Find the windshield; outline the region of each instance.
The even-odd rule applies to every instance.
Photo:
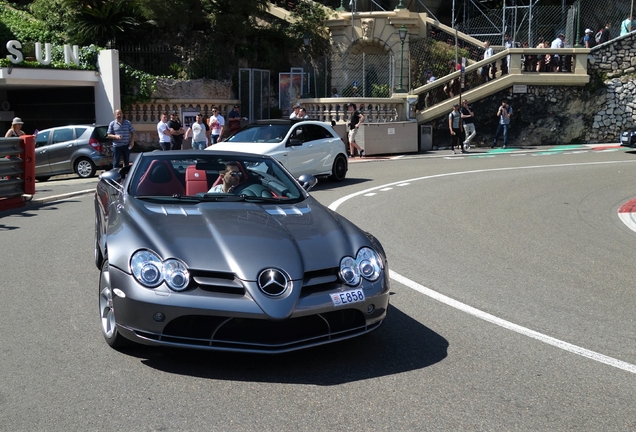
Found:
[[[302,200],[305,196],[304,191],[296,182],[274,159],[258,156],[240,156],[236,154],[221,155],[213,153],[202,155],[182,155],[154,153],[148,156],[141,156],[136,166],[128,187],[130,195],[142,198],[164,198],[177,199],[189,202],[216,201],[285,202]]]
[[[259,124],[251,125],[241,130],[227,140],[229,142],[254,143],[278,143],[283,141],[292,125],[291,124]]]

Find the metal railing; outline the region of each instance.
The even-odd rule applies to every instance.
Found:
[[[23,194],[35,194],[35,138],[31,135],[26,135],[19,138],[0,138],[0,210],[5,210],[19,207],[24,205]]]
[[[588,64],[587,59],[590,50],[583,48],[542,49],[532,48],[525,49],[519,48],[515,48],[502,51],[487,59],[483,60],[466,67],[464,77],[469,85],[465,85],[462,95],[475,101],[517,84],[536,85],[556,85],[565,86],[570,85],[579,86],[587,84],[590,79],[587,69]],[[460,82],[462,73],[458,71],[415,89],[410,93],[418,95],[417,112],[417,122],[427,122],[449,112],[453,104],[458,101],[458,92],[449,93],[448,87],[453,86],[454,90],[458,90],[455,83]],[[536,70],[528,70],[528,63],[534,59],[552,57],[558,54],[560,59],[558,65],[562,69],[558,72],[536,72]],[[486,82],[481,76],[480,72],[483,67],[491,64],[499,64],[498,72],[494,79]],[[508,55],[510,59],[510,65],[508,73],[504,75],[500,75],[501,63],[505,62],[507,67]]]

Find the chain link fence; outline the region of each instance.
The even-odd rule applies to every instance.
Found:
[[[222,70],[213,60],[218,56],[211,46],[196,46],[180,47],[169,45],[142,46],[138,45],[122,45],[110,46],[118,50],[120,61],[136,69],[152,75],[186,79],[215,78],[223,74],[230,75],[237,72],[226,65]]]
[[[566,36],[565,47],[571,47],[581,43],[585,29],[591,29],[595,34],[609,22],[612,39],[620,34],[620,23],[629,17],[632,5],[632,0],[580,0],[568,6],[564,5],[541,5],[539,1],[527,0],[517,0],[514,6],[509,6],[502,9],[487,9],[481,8],[472,1],[473,6],[480,12],[473,17],[469,17],[457,25],[458,30],[483,41],[487,40],[494,46],[502,46],[504,42],[504,35],[508,34],[521,47],[525,41],[529,47],[535,47],[539,42],[539,38],[544,38],[548,44],[561,32]]]
[[[316,97],[329,97],[336,93],[341,97],[354,97],[385,98],[390,97],[393,90],[399,87],[400,61],[390,54],[357,54],[343,53],[331,56],[320,61],[323,71],[316,80]],[[408,63],[408,53],[405,49],[404,72],[404,77],[407,77]],[[408,84],[405,78],[402,85]],[[325,81],[320,83],[321,79]]]

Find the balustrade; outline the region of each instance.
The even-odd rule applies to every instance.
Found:
[[[124,113],[125,117],[134,124],[155,124],[159,122],[162,113],[168,113],[172,111],[183,112],[200,112],[205,119],[212,115],[212,107],[216,106],[227,123],[227,115],[239,101],[235,100],[172,100],[170,101],[162,101],[151,103],[137,103],[125,108]]]
[[[404,101],[399,99],[367,98],[322,98],[320,99],[305,99],[299,101],[306,110],[311,119],[325,122],[348,123],[350,119],[351,114],[347,109],[347,103],[355,103],[358,109],[365,117],[365,123],[379,123],[396,122],[400,120],[400,115],[404,108]]]

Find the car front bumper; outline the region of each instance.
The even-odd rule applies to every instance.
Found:
[[[636,146],[636,135],[630,135],[632,134],[627,135],[621,134],[620,139],[620,145],[623,146],[628,147],[632,147]]]
[[[328,290],[316,292],[302,292],[290,316],[284,319],[273,319],[267,316],[249,293],[249,289],[240,294],[217,293],[205,291],[199,288],[181,293],[172,292],[164,285],[151,290],[142,286],[130,275],[111,266],[109,270],[111,285],[114,291],[113,302],[118,331],[125,337],[136,342],[148,345],[245,352],[280,353],[342,340],[365,334],[379,327],[386,315],[389,301],[389,281],[387,268],[379,280],[362,286],[366,300],[344,306],[335,307],[329,294],[352,289],[343,285],[333,283]],[[303,289],[295,285],[292,289]]]

